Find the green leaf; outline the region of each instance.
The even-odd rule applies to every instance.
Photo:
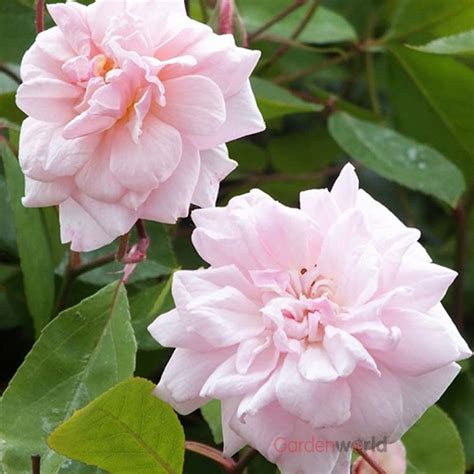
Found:
[[[458,375],[441,400],[441,406],[455,422],[462,438],[468,467],[474,470],[474,374],[469,370],[465,370]]]
[[[223,441],[222,425],[221,414],[221,404],[219,400],[213,400],[201,407],[201,412],[209,427],[213,436],[214,442],[217,444],[221,444]]]
[[[228,144],[229,156],[238,162],[239,166],[227,179],[231,180],[244,173],[254,173],[263,171],[266,165],[266,157],[265,150],[249,141],[250,140],[240,139],[241,140],[236,140]]]
[[[29,315],[24,298],[22,290],[23,290],[21,272],[19,268],[15,266],[0,265],[0,329],[10,329],[24,324],[28,319]]]
[[[393,40],[412,36],[441,24],[448,22],[452,18],[465,13],[473,7],[472,0],[401,0],[397,10],[393,16],[392,26],[386,35],[386,39]]]
[[[98,466],[111,473],[132,474],[145,474],[154,473],[181,474],[184,460],[184,432],[175,413],[170,406],[152,395],[154,384],[144,379],[134,378],[121,383],[102,395],[87,406],[74,414],[72,418],[61,425],[53,432],[49,439],[50,446],[57,451],[73,459]]]
[[[2,47],[0,49],[0,62],[8,62],[19,63],[24,53],[33,42],[36,35],[35,26],[35,15],[34,10],[15,1],[0,1],[0,35]]]
[[[0,438],[3,442],[0,446],[0,472],[20,474],[31,473],[30,455],[37,453],[42,457],[42,473],[55,474],[64,470],[69,473],[68,460],[47,448],[47,438],[54,428],[72,415],[76,411],[117,383],[134,374],[136,346],[130,321],[126,292],[123,286],[113,283],[75,306],[64,311],[46,327],[5,391],[0,404]]]
[[[291,174],[289,178],[301,176],[307,173],[319,171],[329,164],[335,161],[341,153],[340,149],[329,134],[326,127],[319,127],[315,126],[307,131],[301,132],[295,132],[276,137],[271,140],[268,147],[274,169],[279,172]]]
[[[0,94],[0,117],[16,124],[20,124],[27,116],[16,106],[15,99],[15,92],[8,92]]]
[[[427,30],[409,38],[409,42],[415,44],[420,44],[435,40],[442,37],[455,35],[470,30],[474,29],[474,4],[472,1],[466,8],[462,9],[459,13],[448,18],[443,21],[436,24]]]
[[[151,241],[147,255],[148,259],[158,263],[166,270],[165,274],[169,274],[177,268],[177,262],[175,257],[168,227],[160,223],[147,221],[146,224],[146,228]]]
[[[357,35],[352,25],[342,16],[325,7],[319,6],[308,24],[298,39],[304,42],[319,44],[349,41],[357,40]],[[239,0],[240,11],[247,28],[249,32],[254,31],[274,17],[278,13],[286,8],[289,4],[288,0]],[[307,4],[302,6],[269,29],[268,33],[285,37],[290,37],[294,31],[302,21],[310,7],[309,1]]]
[[[156,285],[139,292],[130,298],[130,310],[132,318],[132,323],[137,341],[139,350],[155,350],[160,348],[159,344],[152,338],[147,329],[150,324],[160,315],[170,310],[174,307],[174,302],[171,293],[172,276],[157,286]]]
[[[372,20],[372,14],[375,8],[382,6],[380,0],[353,0],[349,1],[345,0],[323,0],[322,4],[331,8],[332,10],[349,19],[351,23],[362,36],[364,36],[369,28],[369,24]]]
[[[407,474],[430,474],[434,473],[453,474],[463,474],[465,470],[465,464],[462,443],[455,426],[451,419],[436,405],[427,410],[421,419],[406,433],[402,439],[407,451]]]
[[[0,70],[0,94],[15,92],[18,86],[18,82],[4,72]],[[13,73],[19,75],[19,67],[14,66],[10,64],[4,64],[4,67],[9,69]]]
[[[411,45],[408,47],[422,52],[445,55],[451,55],[470,54],[474,53],[474,28],[473,30],[467,31],[454,35],[452,35],[436,39],[424,45],[415,46]]]
[[[24,178],[16,158],[6,144],[2,144],[1,148],[10,201],[15,223],[17,244],[24,278],[25,291],[29,309],[34,321],[35,330],[37,335],[49,320],[53,309],[55,293],[54,274],[54,265],[56,252],[51,245],[51,241],[45,219],[45,210],[24,208],[21,201],[24,191]]]
[[[291,94],[288,90],[261,78],[255,77],[251,79],[252,87],[256,97],[258,105],[265,119],[269,120],[285,116],[290,114],[301,113],[316,112],[323,109],[322,105],[306,102]]]
[[[57,207],[41,208],[44,224],[49,242],[54,267],[57,267],[60,263],[68,248],[68,246],[61,243],[60,234],[59,211]]]
[[[8,194],[7,185],[4,176],[0,175],[0,226],[1,230],[0,235],[0,258],[8,260],[17,260],[18,254],[13,215],[8,199]]]
[[[400,47],[392,47],[388,81],[397,127],[402,132],[418,141],[432,145],[458,166],[472,182],[474,174],[474,122],[472,114],[474,107],[474,71],[450,57],[429,55]]]
[[[329,130],[333,137],[346,153],[384,177],[412,189],[434,196],[450,205],[455,206],[465,189],[464,179],[460,171],[437,151],[425,145],[420,144],[388,128],[357,119],[343,112],[339,112],[331,116],[329,123]]]

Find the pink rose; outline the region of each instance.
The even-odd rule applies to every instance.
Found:
[[[374,449],[367,450],[367,454],[381,467],[389,474],[406,474],[406,451],[404,445],[400,440],[395,443],[387,445],[385,451]],[[352,468],[352,474],[377,474],[375,470],[361,457],[359,457],[354,464]]]
[[[225,455],[231,455],[248,443],[287,473],[349,473],[351,452],[337,444],[357,441],[394,442],[440,397],[461,368],[455,362],[472,354],[440,302],[456,273],[433,263],[419,242],[420,231],[405,227],[392,213],[359,188],[353,166],[347,165],[329,193],[325,188],[301,193],[301,210],[285,207],[257,189],[231,200],[227,207],[194,211],[193,243],[202,257],[212,266],[208,269],[176,272],[172,286],[176,309],[158,318],[148,329],[163,346],[176,347],[155,393],[185,415],[212,399],[221,399]],[[322,440],[324,449],[310,450],[312,440]]]
[[[35,43],[24,56],[21,68],[23,83],[18,90],[17,104],[29,117],[23,123],[20,142],[20,162],[26,177],[25,207],[60,205],[61,237],[74,251],[87,251],[103,246],[129,230],[139,217],[169,224],[188,214],[190,203],[205,207],[215,205],[219,182],[237,165],[228,156],[225,142],[265,129],[248,81],[261,53],[236,47],[231,35],[217,36],[206,26],[186,17],[183,0],[98,0],[88,7],[74,2],[49,5],[48,9],[57,26],[39,34]]]

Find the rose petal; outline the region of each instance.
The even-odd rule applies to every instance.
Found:
[[[36,181],[27,177],[25,179],[25,196],[22,200],[22,204],[26,207],[45,207],[58,205],[67,199],[74,192],[74,184],[71,178],[65,178],[51,182],[46,182]]]
[[[146,119],[143,125],[142,132],[136,143],[125,127],[114,132],[114,138],[111,153],[111,171],[120,182],[129,189],[140,191],[157,188],[162,183],[171,177],[180,162],[182,153],[182,144],[179,132],[168,124],[150,115]]]
[[[214,133],[207,135],[202,135],[195,132],[190,138],[199,149],[210,149],[224,142],[235,140],[244,136],[255,134],[265,130],[265,123],[256,103],[249,81],[247,81],[240,91],[226,100],[224,116],[225,121],[221,125]]]
[[[237,167],[237,163],[229,158],[227,148],[224,144],[218,147],[200,152],[201,162],[199,177],[192,199],[192,203],[204,208],[214,206],[216,202],[218,194],[220,182],[231,172]]]
[[[136,221],[138,217],[136,213],[128,210],[116,204],[109,204],[98,201],[83,195],[77,195],[68,199],[60,204],[61,236],[61,242],[66,243],[71,242],[71,250],[78,252],[82,252],[91,251],[106,245],[114,240],[121,235],[126,234],[131,228]]]
[[[286,356],[277,384],[276,389],[277,398],[284,409],[299,419],[308,422],[315,428],[340,425],[350,418],[351,392],[347,382],[341,379],[336,381],[328,381],[328,377],[313,378],[309,380],[301,375],[301,358],[299,362],[297,356],[292,353]],[[319,360],[314,360],[314,363],[319,365]]]
[[[183,133],[187,135],[208,135],[214,133],[224,122],[226,118],[225,103],[222,93],[215,83],[203,76],[188,76],[168,80],[163,83],[166,91],[166,107],[160,109],[159,115],[160,119],[178,129]]]
[[[140,214],[141,218],[153,220],[164,223],[174,224],[178,218],[185,218],[189,213],[189,206],[198,181],[200,166],[199,151],[188,143],[183,142],[183,146],[181,159],[176,169],[172,175],[155,190],[152,192],[147,200],[140,209]]]

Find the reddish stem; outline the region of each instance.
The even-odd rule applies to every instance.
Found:
[[[367,452],[362,449],[357,447],[353,447],[353,450],[359,454],[377,473],[378,474],[387,474],[387,473],[373,458],[369,456]]]
[[[260,38],[263,33],[277,23],[286,17],[290,14],[295,10],[301,7],[305,4],[307,0],[294,0],[292,4],[289,5],[283,10],[277,14],[266,23],[250,35],[248,39],[249,43],[253,42]]]
[[[313,0],[312,4],[306,13],[303,19],[293,32],[290,38],[292,40],[296,40],[304,30],[308,24],[311,20],[315,12],[319,5],[320,0]],[[290,49],[291,45],[289,44],[281,44],[277,49],[273,55],[261,66],[260,70],[266,69],[276,62]]]
[[[284,84],[298,80],[315,73],[329,66],[336,65],[344,62],[360,52],[354,49],[354,50],[347,52],[342,55],[335,56],[324,60],[320,62],[310,66],[302,70],[281,75],[274,78],[272,82],[279,85]]]
[[[245,451],[240,457],[235,465],[233,473],[240,473],[244,471],[245,469],[253,459],[257,456],[258,452],[254,449],[253,448],[249,448],[245,450]]]
[[[146,231],[143,221],[140,218],[135,225],[139,239],[131,248],[121,260],[125,264],[122,280],[123,283],[127,283],[129,278],[135,270],[138,263],[146,260],[148,250],[150,243],[150,239]]]
[[[73,271],[81,266],[81,254],[78,252],[70,251],[69,256],[69,266],[72,271],[73,269]]]
[[[119,263],[120,262],[124,259],[128,251],[129,247],[129,242],[131,231],[130,231],[120,237],[119,247],[116,254],[116,259]]]
[[[44,17],[45,5],[45,1],[43,0],[36,0],[36,29],[37,33],[44,31],[45,27]]]
[[[236,463],[233,459],[229,459],[225,457],[220,451],[204,444],[192,441],[186,441],[185,445],[185,449],[192,452],[199,454],[208,458],[214,461],[220,465],[225,471],[230,473],[235,472],[234,470]]]
[[[126,256],[122,259],[123,263],[130,264],[134,264],[139,263],[146,259],[148,249],[150,244],[150,240],[146,231],[143,221],[140,218],[135,225],[137,231],[138,237],[138,241],[131,249]]]
[[[200,454],[216,462],[228,473],[235,474],[239,474],[243,472],[251,461],[259,453],[252,448],[245,449],[245,451],[237,462],[230,458],[226,458],[221,451],[207,445],[198,442],[190,441],[186,441],[185,446],[186,450]]]

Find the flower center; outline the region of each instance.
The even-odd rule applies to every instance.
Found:
[[[270,276],[266,275],[265,286],[274,291],[266,293],[265,299],[266,303],[262,311],[267,327],[275,332],[275,337],[280,348],[284,352],[300,350],[302,344],[321,341],[324,336],[325,326],[335,320],[340,311],[338,304],[334,300],[333,280],[323,277],[316,266],[310,269],[304,268],[298,272],[291,271],[284,274],[276,273]],[[275,283],[272,287],[270,280],[275,278]]]
[[[316,299],[317,298],[326,297],[329,299],[333,298],[332,280],[326,278],[318,272],[317,265],[315,265],[309,272],[305,267],[300,270],[301,291],[300,293],[308,298]]]
[[[114,60],[108,57],[103,54],[96,55],[91,61],[91,69],[94,76],[99,77],[104,77],[105,79],[106,74],[117,67],[117,65]]]

